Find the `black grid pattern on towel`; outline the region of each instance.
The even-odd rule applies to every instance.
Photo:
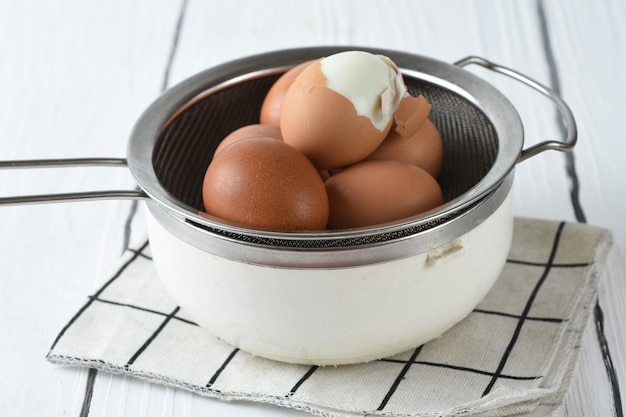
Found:
[[[327,389],[337,391],[337,381],[344,380],[349,373],[363,376],[362,384],[368,385],[375,379],[379,387],[377,398],[369,392],[363,402],[363,414],[381,414],[407,411],[395,409],[392,403],[400,397],[413,395],[425,386],[419,382],[423,369],[438,369],[450,380],[456,378],[476,385],[475,397],[488,396],[502,381],[540,381],[545,375],[525,372],[526,367],[509,367],[514,355],[518,361],[521,354],[515,350],[532,322],[540,326],[533,331],[549,331],[567,321],[566,317],[534,315],[533,307],[544,286],[552,277],[554,271],[571,271],[590,268],[593,259],[558,263],[557,255],[561,246],[563,231],[572,225],[568,223],[554,223],[550,244],[544,248],[535,248],[539,254],[547,251],[546,256],[538,256],[534,259],[507,259],[507,267],[536,270],[536,279],[524,297],[517,312],[490,308],[489,303],[480,305],[468,316],[468,320],[488,320],[485,326],[500,321],[507,323],[499,329],[510,329],[509,335],[501,341],[501,350],[496,360],[487,366],[483,363],[459,363],[440,346],[430,349],[430,343],[405,353],[365,364],[345,367],[325,367],[281,364],[245,353],[216,339],[208,342],[201,330],[161,289],[157,279],[138,278],[152,260],[147,240],[136,249],[129,249],[121,266],[101,288],[95,292],[61,331],[50,349],[48,359],[55,362],[79,364],[115,372],[125,373],[188,389],[201,394],[223,398],[255,398],[240,393],[254,392],[283,404],[291,400],[308,402],[315,401],[314,389],[319,389],[320,381],[330,381]],[[94,319],[117,314],[124,310],[119,319],[129,327],[140,324],[131,331],[136,344],[96,357],[81,356],[61,344],[82,320],[90,321],[88,334],[80,334],[81,338],[99,338],[101,332],[111,332],[111,328],[99,328]],[[269,373],[276,373],[285,382],[283,387],[264,387],[263,378]],[[257,373],[246,376],[246,381],[237,381],[237,375],[248,369],[253,361]],[[358,395],[359,386],[351,386],[342,395]],[[208,343],[210,355],[195,355],[200,348],[205,349]],[[186,341],[200,340],[196,343],[179,343],[180,337],[190,337]],[[158,363],[171,363],[166,369],[160,369]],[[299,398],[299,395],[307,385],[312,385]],[[184,367],[183,361],[194,362],[188,367]],[[125,336],[123,328],[114,330]],[[138,282],[122,282],[126,279],[138,280]],[[138,293],[146,294],[147,303]],[[459,401],[468,401],[472,398],[459,398]],[[150,357],[157,351],[159,357]],[[320,398],[329,393],[321,392]]]

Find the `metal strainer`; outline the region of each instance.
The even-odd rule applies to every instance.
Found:
[[[151,212],[181,238],[199,248],[232,255],[223,242],[238,242],[254,251],[268,248],[292,250],[314,252],[340,248],[354,248],[396,242],[421,233],[429,233],[428,248],[453,239],[489,216],[509,192],[514,164],[546,149],[568,150],[576,142],[576,129],[573,117],[567,105],[549,89],[518,73],[476,57],[471,57],[452,65],[417,55],[381,49],[365,49],[370,52],[388,56],[397,64],[412,95],[424,95],[432,105],[431,119],[441,132],[444,149],[444,161],[439,179],[445,198],[444,205],[421,215],[374,227],[341,231],[300,233],[266,232],[233,226],[203,213],[201,190],[204,173],[220,140],[238,127],[258,122],[259,110],[266,93],[276,79],[289,68],[305,61],[345,50],[364,48],[344,47],[314,47],[272,52],[241,59],[212,68],[194,76],[168,90],[147,109],[136,124],[129,141],[127,163],[141,190],[1,198],[0,204],[8,204],[105,198],[146,198]],[[565,142],[547,141],[523,150],[523,128],[519,116],[510,102],[494,87],[461,67],[469,64],[478,64],[521,81],[552,99],[562,113],[569,131]],[[124,165],[124,159],[81,159],[75,160],[1,162],[0,168],[46,165]],[[262,250],[258,257],[266,259],[266,252]]]

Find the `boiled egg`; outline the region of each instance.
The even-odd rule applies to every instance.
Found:
[[[296,77],[313,61],[307,61],[291,68],[281,75],[268,91],[265,97],[261,107],[259,118],[261,124],[280,126],[280,115],[286,93]]]
[[[417,215],[441,205],[443,201],[442,191],[438,183],[428,172],[414,165],[401,162],[400,161],[363,161],[350,166],[331,176],[325,183],[329,201],[328,229],[346,229],[373,226]]]
[[[240,140],[255,137],[268,137],[283,141],[282,140],[282,135],[280,130],[277,126],[262,124],[251,124],[249,125],[245,125],[234,130],[221,140],[214,152],[214,156],[218,154],[223,149],[229,145]]]
[[[214,156],[205,173],[202,190],[204,209],[209,214],[240,226],[260,230],[283,231],[304,231],[325,229],[329,213],[328,199],[324,184],[317,169],[313,165],[302,153],[284,142],[268,137],[255,137],[237,141],[227,146]]]
[[[323,169],[333,169],[352,164],[363,159],[380,145],[391,128],[394,114],[407,91],[402,77],[394,63],[386,57],[363,51],[345,51],[319,59],[308,65],[293,81],[285,95],[280,116],[280,126],[284,141],[304,153],[316,167]]]

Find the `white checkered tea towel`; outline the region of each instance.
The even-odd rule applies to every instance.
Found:
[[[199,328],[175,303],[163,289],[154,269],[148,241],[125,254],[119,266],[108,282],[95,292],[61,331],[46,358],[53,363],[90,367],[109,372],[125,374],[223,400],[245,400],[271,403],[324,416],[501,416],[525,413],[529,416],[548,416],[561,404],[577,359],[581,338],[596,298],[597,283],[612,243],[611,234],[603,229],[583,224],[516,218],[512,248],[503,272],[490,292],[471,314],[439,338],[402,354],[362,364],[330,367],[285,364],[254,356],[228,345]]]

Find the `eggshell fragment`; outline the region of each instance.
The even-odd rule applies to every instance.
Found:
[[[328,199],[323,182],[317,170],[304,155],[286,143],[272,138],[258,137],[238,141],[226,147],[213,159],[206,172],[203,183],[203,196],[204,208],[207,213],[245,227],[262,230],[291,231],[324,230],[328,219]]]
[[[443,204],[442,190],[436,180],[424,170],[413,165],[394,161],[363,161],[346,168],[327,179],[325,184],[328,195],[330,211],[328,229],[345,229],[371,226],[395,221],[422,213]]]
[[[439,131],[432,121],[425,119],[418,130],[410,136],[406,137],[399,133],[397,129],[392,129],[379,147],[365,159],[368,160],[389,160],[403,162],[415,165],[422,168],[436,178],[440,173],[443,161],[443,144]]]
[[[428,117],[433,106],[428,102],[424,96],[414,97],[407,94],[401,101],[399,106],[394,116],[396,125],[395,129],[401,136],[411,136],[415,134]]]
[[[240,140],[255,137],[268,137],[283,141],[279,127],[271,125],[259,124],[252,124],[240,127],[229,134],[221,141],[214,152],[214,156],[216,155],[227,146]]]

